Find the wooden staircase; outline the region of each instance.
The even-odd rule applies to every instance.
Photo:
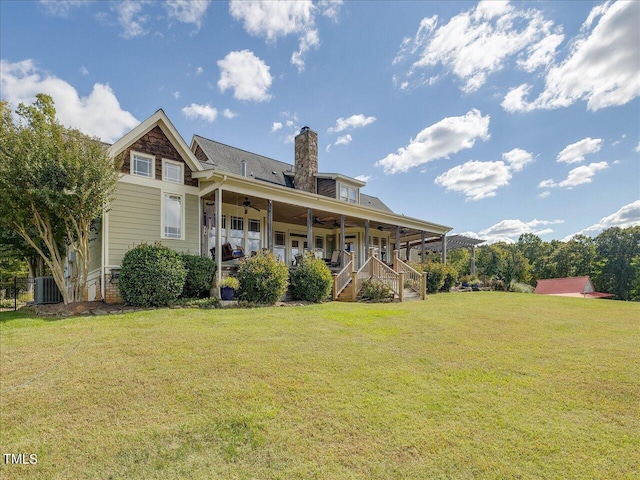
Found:
[[[352,302],[353,300],[353,292],[354,284],[351,280],[349,283],[337,297],[337,301],[348,302]]]

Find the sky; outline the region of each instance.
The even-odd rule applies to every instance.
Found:
[[[319,133],[319,171],[340,173],[367,181],[362,192],[380,197],[394,212],[452,227],[452,231],[494,241],[514,242],[522,233],[533,233],[545,240],[567,240],[578,233],[594,237],[605,228],[640,225],[640,2],[632,1],[352,1],[150,1],[98,2],[80,0],[30,1],[1,0],[0,5],[0,97],[13,105],[32,102],[39,91],[53,96],[60,122],[112,143],[161,107],[189,145],[194,134],[293,164],[293,137],[305,125]]]

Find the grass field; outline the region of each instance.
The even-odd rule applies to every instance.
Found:
[[[432,295],[427,301],[398,304],[362,304],[332,303],[314,306],[241,310],[160,310],[108,316],[48,320],[19,313],[0,313],[0,454],[36,454],[36,465],[13,465],[0,458],[0,478],[83,479],[281,479],[596,478],[609,479],[640,478],[640,304],[489,292]]]

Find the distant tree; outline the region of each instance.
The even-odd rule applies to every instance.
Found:
[[[40,93],[32,106],[20,104],[16,110],[17,123],[6,101],[1,103],[0,152],[0,217],[5,225],[18,234],[45,262],[62,294],[65,303],[85,299],[88,268],[89,238],[92,221],[101,217],[113,194],[118,176],[118,167],[108,155],[104,144],[83,134],[77,130],[65,128],[56,121],[54,102],[50,97]],[[59,235],[62,230],[67,249],[75,253],[70,276],[71,290],[66,289],[64,268],[67,251],[60,243]]]
[[[470,268],[471,256],[469,250],[465,248],[459,248],[452,250],[448,250],[447,255],[447,264],[452,267],[460,275],[470,275]]]
[[[603,231],[595,239],[596,256],[593,279],[596,290],[615,294],[619,300],[633,300],[636,287],[640,283],[638,263],[638,257],[640,257],[640,226],[622,229],[616,226]]]

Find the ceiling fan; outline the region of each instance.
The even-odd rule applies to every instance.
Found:
[[[245,199],[243,202],[245,216],[248,212],[248,209],[251,208],[259,212],[261,211],[260,209],[252,205],[248,197],[245,197]]]
[[[325,222],[323,221],[318,217],[317,216],[313,216],[313,224],[316,225],[325,225]]]

